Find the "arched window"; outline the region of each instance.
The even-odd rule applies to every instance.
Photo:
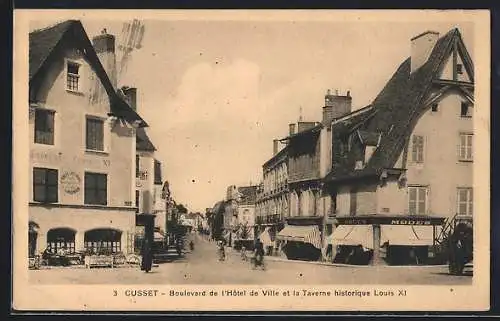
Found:
[[[76,231],[72,229],[68,228],[55,228],[48,231],[47,236],[47,247],[56,253],[60,249],[65,249],[67,253],[75,253],[75,237]]]
[[[93,229],[85,232],[84,239],[84,243],[85,249],[93,252],[94,253],[116,253],[121,251],[121,238],[122,232],[118,230],[112,229]]]

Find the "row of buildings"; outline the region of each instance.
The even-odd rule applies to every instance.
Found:
[[[429,263],[434,255],[434,250],[448,230],[460,220],[472,225],[473,207],[473,171],[474,65],[458,29],[452,29],[443,36],[430,30],[410,39],[411,56],[402,62],[381,91],[369,106],[353,110],[351,93],[326,92],[321,121],[289,123],[289,135],[273,141],[273,156],[263,164],[263,183],[256,187],[254,235],[277,253],[294,259],[325,260],[361,264],[378,264],[412,262]]]
[[[165,188],[161,172],[161,164],[155,157],[156,149],[145,131],[148,125],[140,116],[137,101],[137,88],[117,87],[115,37],[104,30],[90,41],[80,21],[70,20],[44,29],[33,31],[29,36],[29,119],[30,141],[30,168],[29,237],[29,252],[30,258],[48,248],[56,251],[64,247],[69,253],[85,251],[134,253],[144,233],[144,224],[141,220],[141,214],[155,214],[155,239],[160,240],[165,236],[167,218]]]

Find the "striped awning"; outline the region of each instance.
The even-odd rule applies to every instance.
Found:
[[[321,248],[321,240],[320,233],[319,229],[317,225],[298,226],[292,225],[288,225],[282,230],[278,233],[277,238],[278,239],[290,241],[296,241],[301,242],[308,243],[319,249]]]
[[[339,225],[332,233],[331,241],[332,245],[336,246],[343,245],[356,246],[360,245],[368,249],[373,249],[373,230],[372,225]]]
[[[381,225],[381,244],[388,242],[389,245],[416,246],[432,246],[434,238],[433,230],[433,226],[422,226],[400,225]]]

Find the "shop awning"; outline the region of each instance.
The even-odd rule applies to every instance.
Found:
[[[266,227],[265,229],[259,236],[260,241],[262,242],[264,246],[269,246],[273,245],[273,242],[271,238],[270,233],[269,227]]]
[[[333,231],[331,239],[332,245],[336,246],[341,245],[348,245],[355,246],[360,245],[364,247],[364,248],[373,249],[373,230],[372,225],[340,225]]]
[[[391,245],[416,246],[429,246],[433,245],[433,226],[419,226],[397,225],[390,226],[388,225],[381,225],[381,245],[387,242]]]
[[[278,233],[277,238],[278,239],[308,243],[319,249],[321,248],[321,241],[320,232],[318,226],[314,225],[302,226],[288,225],[282,230]]]

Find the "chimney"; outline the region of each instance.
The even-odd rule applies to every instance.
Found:
[[[112,84],[115,89],[117,88],[117,73],[116,66],[115,43],[115,36],[107,33],[106,29],[102,29],[101,34],[92,39],[93,46],[101,63],[103,66]]]
[[[291,123],[290,125],[289,123],[289,134],[290,136],[295,134],[295,127],[296,127],[295,123]]]
[[[411,72],[413,72],[426,63],[431,53],[439,38],[439,33],[434,31],[428,31],[416,36],[411,39]]]
[[[325,105],[323,108],[323,117],[322,121],[323,125],[329,126],[333,120],[341,117],[351,112],[352,104],[352,98],[348,90],[345,96],[338,95],[338,90],[335,91],[335,95],[332,95],[330,89],[325,96]]]
[[[277,154],[278,152],[279,140],[275,139],[273,141],[273,156]]]
[[[137,111],[137,88],[131,87],[123,87],[122,90],[126,97],[126,99],[131,108],[135,111]]]

